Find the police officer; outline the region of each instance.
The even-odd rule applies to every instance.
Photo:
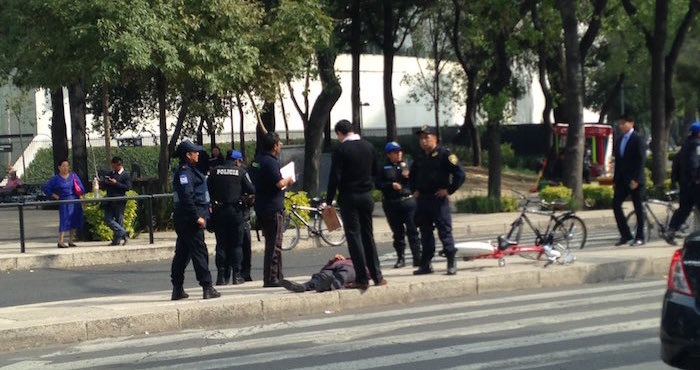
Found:
[[[376,188],[382,191],[383,196],[382,201],[383,209],[393,235],[393,246],[397,255],[397,260],[393,268],[400,268],[405,266],[405,256],[406,236],[408,236],[414,267],[420,267],[420,238],[414,220],[416,209],[416,202],[409,187],[409,167],[403,160],[403,153],[400,145],[393,141],[386,144],[384,149],[388,160],[379,171],[376,180]]]
[[[205,176],[195,168],[202,147],[194,144],[188,140],[184,140],[179,145],[176,152],[180,159],[180,163],[173,176],[174,202],[173,218],[177,237],[174,256],[171,268],[171,280],[173,287],[172,300],[177,300],[189,297],[183,288],[185,269],[191,258],[195,271],[196,277],[203,290],[203,299],[218,298],[221,294],[213,288],[211,276],[208,266],[208,253],[204,238],[204,231],[209,215],[209,196]]]
[[[464,183],[466,175],[458,160],[457,156],[438,144],[435,128],[425,125],[415,133],[420,136],[420,145],[422,150],[416,157],[410,169],[410,186],[417,200],[416,223],[420,230],[422,246],[421,266],[414,271],[414,275],[429,274],[433,272],[431,263],[435,250],[434,228],[438,228],[438,235],[442,243],[447,261],[447,274],[452,275],[456,274],[455,248],[452,233],[452,224],[448,196],[453,193]]]
[[[247,194],[254,194],[255,189],[245,169],[240,166],[235,162],[243,157],[239,151],[233,151],[223,164],[210,169],[210,175],[207,181],[212,200],[212,217],[216,238],[216,256],[215,261],[217,269],[216,285],[227,285],[233,273],[232,283],[236,285],[244,282],[241,272],[242,268],[242,248],[244,233],[244,225],[242,195]]]
[[[244,193],[241,199],[242,212],[244,223],[242,251],[242,257],[243,255],[241,270],[241,275],[244,281],[253,281],[251,274],[252,243],[251,236],[251,213],[250,211],[254,204],[255,200],[255,193]],[[245,168],[243,155],[238,151],[232,151],[229,156],[233,155],[237,167]]]
[[[699,213],[700,211],[700,120],[691,125],[690,132],[688,136],[673,161],[672,174],[673,181],[679,183],[679,207],[674,213],[670,221],[669,228],[663,235],[664,238],[669,244],[676,245],[675,239],[676,234],[680,227],[687,219],[694,206]]]

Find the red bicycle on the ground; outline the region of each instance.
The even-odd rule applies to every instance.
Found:
[[[560,243],[555,243],[551,239],[540,245],[520,245],[515,241],[510,240],[502,235],[498,237],[496,246],[485,242],[465,242],[456,244],[457,252],[456,257],[461,258],[466,261],[478,259],[498,259],[498,263],[499,267],[504,267],[506,263],[505,258],[507,256],[517,255],[529,259],[546,261],[544,268],[556,262],[563,265],[573,263],[576,259],[570,249]]]

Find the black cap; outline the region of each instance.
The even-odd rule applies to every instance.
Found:
[[[197,145],[186,139],[181,142],[178,146],[176,151],[178,154],[182,154],[190,152],[199,152],[204,149],[203,148],[202,146]]]
[[[434,127],[426,125],[423,125],[420,129],[415,132],[416,135],[427,134],[429,134],[436,135],[436,131]]]

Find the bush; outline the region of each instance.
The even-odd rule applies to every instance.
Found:
[[[588,208],[595,209],[604,209],[611,208],[613,199],[614,192],[612,186],[607,186],[584,184],[583,187],[583,194],[585,202]]]
[[[375,203],[382,201],[383,194],[380,190],[376,189],[374,189],[371,191],[371,195]]]
[[[539,195],[541,199],[547,202],[558,201],[570,202],[572,198],[573,193],[571,189],[565,186],[548,186],[540,191]]]
[[[307,193],[303,191],[299,191],[297,192],[287,192],[286,197],[284,202],[286,211],[289,212],[292,203],[298,205],[305,206],[309,207],[311,204]],[[298,210],[299,215],[306,221],[308,222],[310,218],[309,211]]]
[[[104,223],[104,212],[99,203],[86,203],[84,207],[84,218],[91,240],[98,240],[105,241],[112,240],[113,236],[113,231]],[[134,200],[129,200],[126,204],[124,215],[124,226],[130,236],[134,236],[137,213],[137,202]],[[84,198],[94,198],[94,192],[87,192]],[[138,195],[135,191],[127,191],[126,196],[134,196]],[[100,197],[104,197],[107,193],[104,191],[100,191]]]
[[[481,214],[486,213],[509,212],[517,210],[518,202],[517,198],[509,196],[502,196],[500,199],[498,198],[483,196],[477,196],[460,199],[456,203],[457,213],[479,213]]]

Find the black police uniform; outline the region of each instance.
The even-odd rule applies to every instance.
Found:
[[[212,200],[212,218],[217,242],[215,262],[218,270],[216,284],[221,285],[227,284],[233,271],[233,284],[240,284],[245,280],[241,277],[242,249],[244,232],[243,205],[240,199],[244,193],[254,194],[255,189],[245,169],[237,166],[233,160],[228,160],[222,165],[210,169],[210,175],[207,180]]]
[[[420,240],[414,219],[416,211],[416,202],[413,198],[408,176],[403,176],[403,171],[408,171],[408,165],[404,162],[394,163],[387,161],[379,171],[376,181],[376,187],[381,190],[383,195],[382,202],[383,209],[393,235],[393,246],[397,254],[398,259],[395,267],[399,267],[403,266],[406,243],[406,237],[408,237],[410,247],[413,259],[413,266],[416,267],[420,266]],[[398,183],[403,187],[399,190],[395,190],[392,183]]]
[[[205,291],[205,299],[207,295],[207,288],[211,289],[212,283],[211,275],[208,266],[208,253],[204,238],[204,229],[197,224],[197,219],[201,217],[208,221],[209,215],[209,207],[210,201],[205,176],[191,164],[181,163],[175,172],[173,180],[174,196],[174,209],[173,213],[174,223],[177,239],[171,269],[171,281],[173,285],[173,299],[187,298],[182,289],[184,281],[184,271],[191,258],[195,270],[196,278]],[[179,288],[183,295],[175,297]]]
[[[685,222],[694,207],[700,212],[700,139],[698,139],[696,133],[687,137],[676,157],[673,162],[672,175],[672,179],[679,183],[679,207],[674,213],[670,221],[669,230],[672,234],[679,230],[680,226]]]
[[[245,281],[253,281],[251,273],[252,244],[251,235],[251,223],[250,225],[251,218],[250,207],[245,207],[243,211],[243,217],[244,221],[243,226],[244,230],[243,231],[242,256],[241,275]]]
[[[466,175],[456,156],[447,149],[439,145],[429,154],[422,151],[417,155],[411,167],[410,174],[410,187],[419,193],[417,200],[416,223],[420,230],[422,249],[421,267],[415,273],[428,273],[432,271],[431,262],[435,252],[435,239],[433,233],[434,228],[438,228],[438,235],[442,243],[448,262],[448,270],[453,269],[452,273],[456,273],[454,257],[456,250],[452,233],[452,223],[448,197],[440,198],[434,194],[440,189],[447,189],[449,194],[453,194],[465,181]]]

